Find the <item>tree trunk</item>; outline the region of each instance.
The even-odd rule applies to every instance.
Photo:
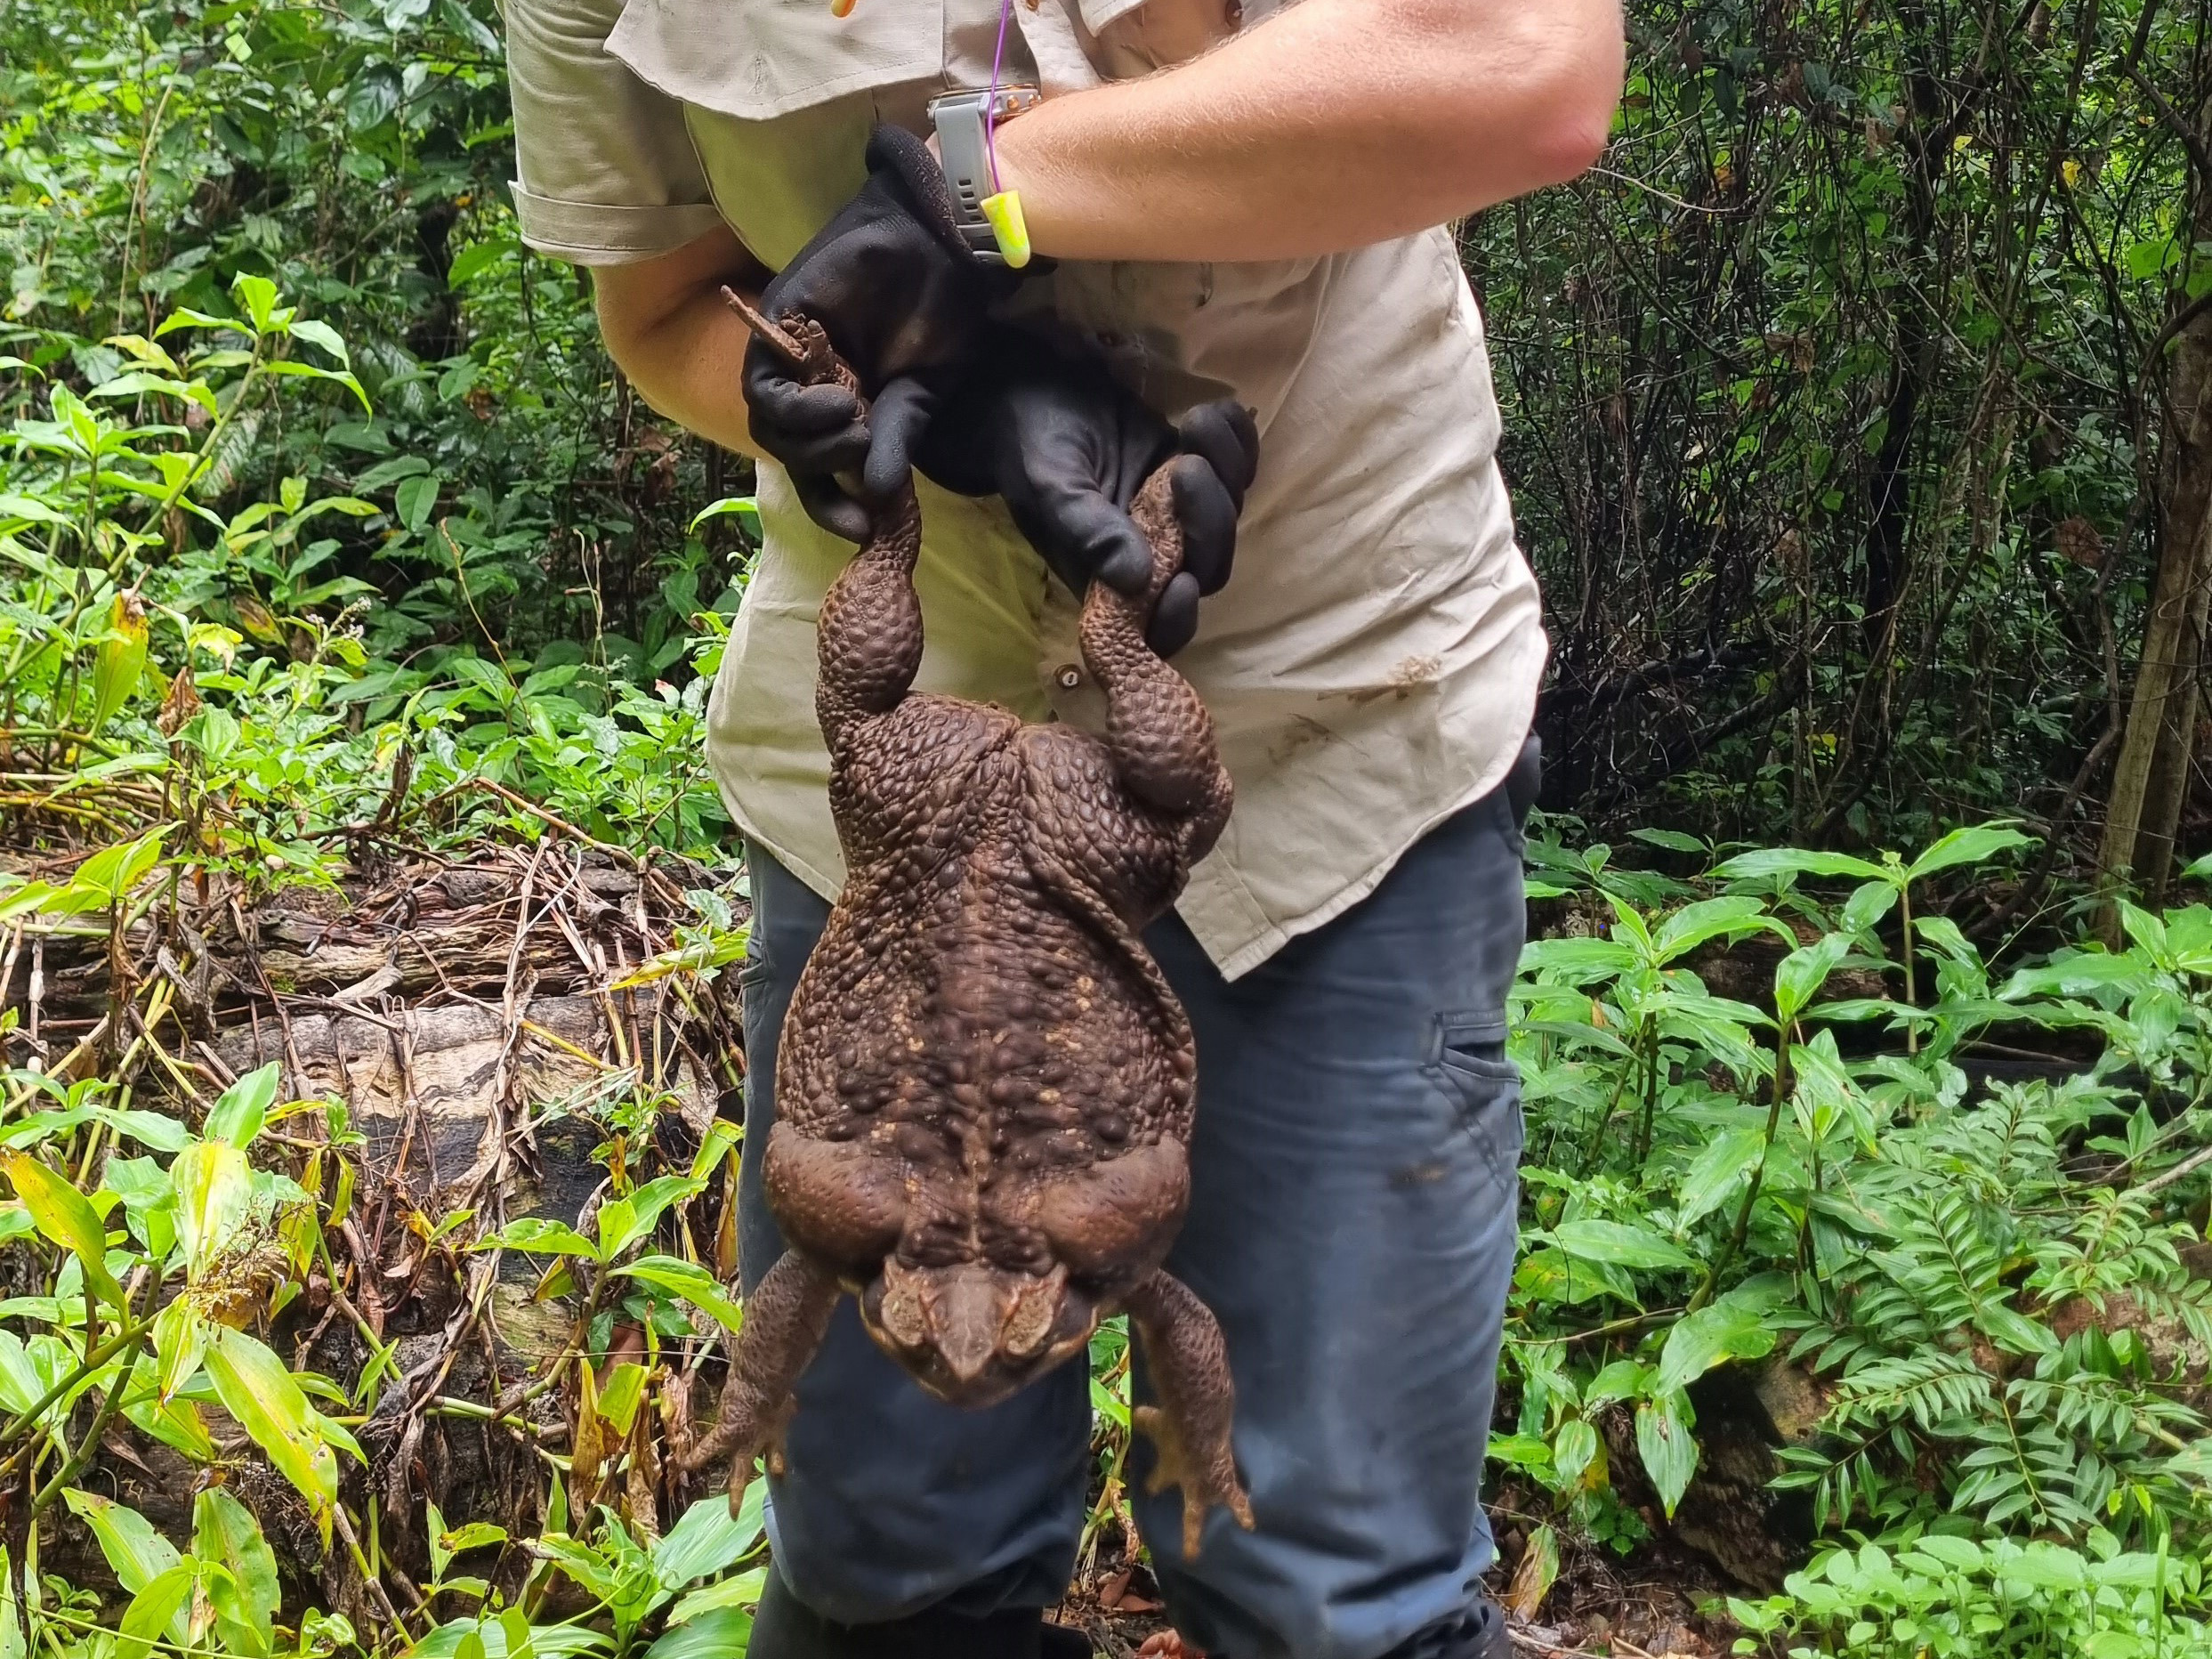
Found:
[[[2200,672],[2208,615],[2212,615],[2212,310],[2193,316],[2175,336],[2165,389],[2166,431],[2158,483],[2161,549],[2126,731],[2112,786],[2099,862],[2101,878],[2109,892],[2131,880],[2152,902],[2161,898],[2171,870],[2176,836],[2193,769],[2194,735],[2200,700]],[[2197,243],[2212,240],[2212,179],[2198,177],[2193,220]],[[2212,142],[2212,99],[2198,110],[2197,127]],[[2186,304],[2184,289],[2176,295],[2176,307]]]

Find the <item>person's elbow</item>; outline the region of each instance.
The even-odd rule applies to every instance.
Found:
[[[1566,182],[1582,174],[1600,159],[1608,144],[1621,88],[1621,77],[1618,70],[1609,77],[1601,70],[1570,77],[1554,100],[1547,100],[1530,128],[1525,158],[1535,188]]]
[[[1556,0],[1551,5],[1528,5],[1524,0],[1400,0],[1420,14],[1433,48],[1426,56],[1448,107],[1441,112],[1455,134],[1470,186],[1483,197],[1497,199],[1574,179],[1595,163],[1607,145],[1625,80],[1626,53],[1622,15],[1617,0]]]

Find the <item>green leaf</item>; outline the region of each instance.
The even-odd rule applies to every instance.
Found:
[[[726,1497],[717,1493],[694,1501],[674,1527],[653,1546],[651,1556],[656,1575],[666,1589],[677,1590],[733,1566],[758,1546],[763,1534],[766,1482],[756,1481],[748,1486],[739,1514],[732,1517]]]
[[[1733,857],[1715,869],[1711,875],[1722,880],[1769,880],[1782,875],[1807,875],[1827,878],[1851,878],[1861,880],[1893,880],[1892,877],[1879,866],[1848,854],[1804,849],[1771,848],[1751,851]]]
[[[63,1497],[71,1512],[87,1524],[122,1588],[133,1596],[179,1564],[181,1553],[136,1510],[86,1490],[65,1489]]]
[[[651,1255],[616,1269],[617,1273],[652,1287],[669,1291],[707,1314],[727,1330],[735,1332],[742,1328],[743,1317],[740,1307],[732,1300],[713,1275],[701,1267],[663,1255]]]
[[[644,1365],[632,1362],[625,1362],[613,1367],[601,1385],[597,1398],[597,1412],[622,1436],[627,1436],[642,1398],[647,1372]]]
[[[721,1606],[698,1611],[664,1633],[645,1650],[645,1659],[730,1659],[748,1650],[753,1614],[744,1606]],[[757,1588],[753,1592],[757,1602]]]
[[[516,253],[519,245],[513,240],[503,238],[473,244],[464,249],[454,258],[447,274],[448,287],[457,289],[464,286],[480,273]]]
[[[1756,1310],[1723,1301],[1697,1310],[1681,1318],[1669,1332],[1659,1360],[1654,1391],[1662,1395],[1683,1388],[1716,1365],[1731,1359],[1761,1357],[1772,1350],[1778,1338],[1774,1328]]]
[[[1778,1020],[1785,1031],[1818,993],[1831,973],[1853,947],[1853,935],[1833,932],[1812,945],[1803,946],[1787,955],[1777,967],[1774,976],[1774,993]]]
[[[1582,1260],[1636,1269],[1686,1268],[1695,1264],[1686,1252],[1650,1228],[1642,1226],[1596,1219],[1581,1219],[1560,1223],[1550,1231],[1551,1241],[1563,1252]]]
[[[275,283],[264,277],[241,272],[232,281],[231,293],[258,332],[267,333],[282,328],[291,320],[291,312],[277,306],[278,290]]]
[[[601,1260],[611,1260],[631,1245],[650,1234],[662,1213],[673,1203],[697,1194],[705,1187],[703,1179],[666,1175],[643,1185],[626,1197],[603,1204],[597,1215]]]
[[[145,1659],[156,1641],[164,1638],[180,1645],[189,1640],[190,1600],[199,1577],[198,1564],[188,1558],[157,1574],[134,1595],[121,1616],[115,1659]]]
[[[1849,931],[1863,933],[1874,927],[1894,908],[1899,896],[1898,888],[1888,880],[1866,882],[1854,890],[1845,904],[1842,919],[1845,927]]]
[[[337,1489],[337,1463],[327,1437],[330,1427],[312,1407],[289,1371],[272,1351],[246,1332],[216,1326],[204,1360],[222,1404],[307,1501],[327,1546]]]
[[[202,1561],[217,1563],[227,1569],[236,1587],[236,1604],[248,1639],[241,1644],[237,1634],[226,1632],[226,1641],[257,1659],[267,1659],[273,1647],[273,1622],[279,1606],[280,1590],[275,1558],[254,1516],[224,1488],[212,1487],[200,1491],[194,1504],[194,1554]]]
[[[124,1294],[105,1264],[105,1228],[89,1201],[62,1177],[51,1170],[27,1151],[0,1152],[0,1167],[42,1235],[74,1254],[80,1262],[87,1282],[103,1300],[118,1308],[125,1305]]]
[[[1655,937],[1655,958],[1662,963],[1674,960],[1716,937],[1745,934],[1770,925],[1761,901],[1748,895],[1732,895],[1705,900],[1688,904],[1667,918]]]
[[[1664,1395],[1657,1401],[1640,1404],[1636,1414],[1638,1453],[1670,1520],[1696,1469],[1699,1453],[1691,1432],[1688,1400],[1677,1391]]]
[[[198,1371],[209,1338],[210,1324],[198,1312],[190,1298],[179,1295],[162,1308],[154,1323],[156,1399],[164,1404],[172,1399]]]
[[[759,532],[759,518],[757,502],[754,496],[723,498],[711,504],[696,514],[688,526],[690,531],[696,532],[701,524],[712,519],[731,514],[738,514],[745,530],[757,539]]]
[[[474,1243],[473,1250],[508,1249],[521,1251],[599,1258],[599,1247],[569,1226],[547,1218],[524,1217],[511,1222],[496,1233]]]
[[[274,1104],[279,1085],[280,1064],[273,1061],[239,1078],[230,1085],[210,1110],[204,1130],[207,1138],[229,1142],[240,1149],[249,1147],[264,1125],[270,1107]]]
[[[1600,1442],[1595,1427],[1582,1419],[1570,1419],[1561,1426],[1552,1443],[1552,1459],[1561,1491],[1571,1491],[1579,1485],[1597,1456]]]
[[[1910,864],[1905,872],[1908,881],[1916,881],[1942,870],[1959,865],[1984,862],[2000,853],[2034,844],[2031,838],[2003,823],[1994,822],[1955,830],[1925,848]]]
[[[1684,1229],[1720,1207],[1759,1162],[1764,1151],[1764,1136],[1760,1129],[1746,1127],[1723,1131],[1700,1150],[1683,1180],[1679,1192],[1678,1226]]]
[[[423,473],[402,480],[395,490],[395,509],[401,522],[410,532],[419,534],[428,523],[434,510],[441,482],[436,473]]]
[[[306,340],[327,352],[346,368],[351,368],[350,356],[344,341],[330,325],[320,320],[295,320],[290,323],[287,331],[292,338]]]
[[[177,1231],[186,1254],[188,1280],[196,1281],[231,1247],[243,1227],[251,1205],[253,1174],[245,1152],[225,1140],[205,1140],[193,1143],[176,1157],[170,1172],[177,1193]]]

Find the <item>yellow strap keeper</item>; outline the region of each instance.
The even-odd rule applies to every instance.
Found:
[[[1017,269],[1026,266],[1031,256],[1031,247],[1018,190],[1004,190],[983,198],[980,206],[992,229],[1000,253],[1009,267]]]

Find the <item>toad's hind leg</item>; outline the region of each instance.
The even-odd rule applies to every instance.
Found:
[[[895,708],[905,698],[920,668],[924,643],[923,617],[913,579],[922,538],[918,506],[910,484],[873,517],[870,539],[829,589],[818,617],[817,716],[834,756],[852,724]]]
[[[1141,1339],[1148,1372],[1160,1402],[1157,1407],[1138,1407],[1132,1421],[1154,1441],[1158,1457],[1147,1489],[1157,1493],[1174,1485],[1183,1491],[1183,1554],[1186,1560],[1198,1555],[1205,1512],[1215,1504],[1225,1506],[1246,1530],[1254,1527],[1254,1514],[1235,1468],[1231,1441],[1234,1394],[1223,1336],[1216,1318],[1188,1287],[1162,1270],[1142,1283],[1125,1303]]]
[[[1234,797],[1229,775],[1221,762],[1212,719],[1194,688],[1148,646],[1143,632],[1145,612],[1182,568],[1183,536],[1173,506],[1172,465],[1154,472],[1132,503],[1131,514],[1153,551],[1152,579],[1142,602],[1121,594],[1102,580],[1093,582],[1086,595],[1078,637],[1086,664],[1106,696],[1108,713],[1104,740],[1121,785],[1130,797],[1176,821],[1180,858],[1186,869],[1211,849],[1229,817]]]
[[[783,1256],[744,1302],[744,1326],[735,1343],[716,1427],[681,1460],[687,1472],[701,1469],[726,1452],[733,1455],[729,1483],[729,1504],[734,1516],[750,1479],[755,1457],[768,1453],[772,1471],[780,1456],[782,1433],[793,1407],[792,1388],[821,1343],[841,1289],[834,1275],[795,1250]]]

